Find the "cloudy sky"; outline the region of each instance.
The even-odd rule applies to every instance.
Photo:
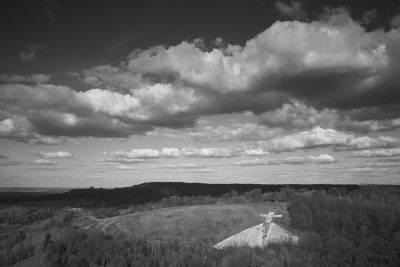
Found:
[[[101,187],[127,186],[150,181],[175,181],[221,183],[400,183],[400,4],[396,1],[270,1],[68,1],[46,0],[38,1],[8,0],[1,3],[0,26],[2,41],[0,52],[0,186]]]

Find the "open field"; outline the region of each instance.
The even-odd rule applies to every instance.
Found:
[[[114,235],[123,234],[129,236],[144,236],[147,238],[165,241],[167,240],[190,241],[202,241],[208,243],[216,243],[228,237],[255,225],[262,223],[264,219],[257,215],[269,211],[275,211],[276,213],[284,215],[282,219],[275,220],[283,224],[288,224],[288,216],[285,202],[272,202],[270,203],[256,203],[212,205],[185,206],[161,209],[135,214],[125,215],[102,219],[97,219],[91,216],[81,217],[75,221],[75,224],[86,229],[95,228],[105,231]]]

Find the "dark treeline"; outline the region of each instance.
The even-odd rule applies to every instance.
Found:
[[[89,206],[105,206],[132,205],[161,201],[164,197],[175,196],[181,197],[184,196],[210,196],[215,197],[232,191],[236,191],[241,194],[258,188],[265,192],[275,192],[289,186],[294,189],[315,190],[327,190],[335,185],[323,184],[308,185],[302,184],[281,185],[279,184],[274,185],[258,184],[213,184],[193,183],[171,182],[153,182],[151,183],[145,183],[129,187],[110,189],[97,188],[79,189],[74,189],[64,193],[36,195],[38,194],[20,193],[14,194],[9,192],[5,193],[0,193],[0,204],[15,203],[17,202],[26,205],[53,205],[64,206],[68,205]],[[341,190],[351,191],[360,187],[357,185],[340,185]]]

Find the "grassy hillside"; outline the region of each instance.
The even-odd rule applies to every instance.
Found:
[[[272,211],[285,216],[280,221],[281,224],[288,224],[288,215],[286,209],[286,203],[246,203],[242,204],[206,205],[176,207],[160,209],[136,214],[125,215],[102,219],[97,219],[93,217],[81,217],[75,223],[84,228],[95,228],[103,230],[114,235],[122,234],[130,236],[142,236],[152,239],[165,241],[169,240],[188,241],[202,241],[208,243],[216,243],[224,239],[245,229],[263,222],[263,218],[257,214]]]

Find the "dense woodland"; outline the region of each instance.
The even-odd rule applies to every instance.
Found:
[[[160,200],[120,206],[94,207],[86,207],[81,210],[72,210],[67,207],[36,206],[30,205],[21,206],[7,205],[0,210],[0,266],[81,266],[400,266],[400,189],[396,186],[340,186],[325,188],[316,187],[312,189],[282,186],[276,191],[252,188],[248,192],[235,190],[214,194],[167,195]],[[213,249],[210,244],[177,241],[161,242],[140,237],[129,239],[109,235],[101,231],[80,229],[71,223],[74,217],[90,214],[99,217],[105,217],[164,207],[218,203],[260,202],[261,201],[287,201],[290,218],[290,226],[301,238],[299,244],[271,245],[265,248],[254,249],[247,247],[232,248],[220,250]]]

